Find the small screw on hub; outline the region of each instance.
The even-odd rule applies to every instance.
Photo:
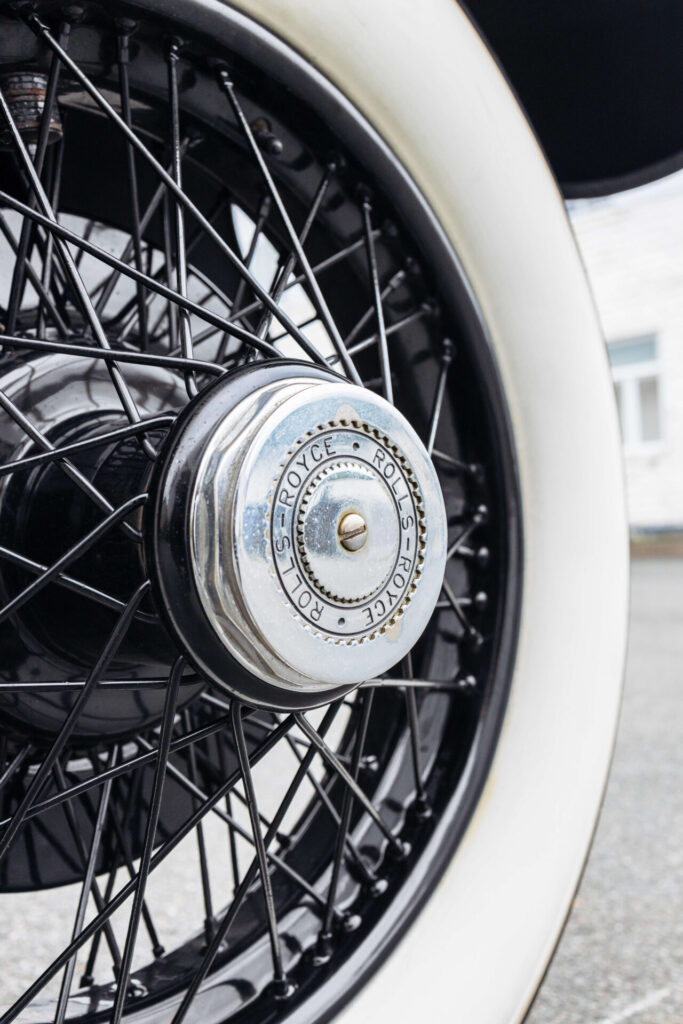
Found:
[[[367,526],[363,518],[359,514],[351,512],[344,515],[339,524],[338,530],[338,534],[341,545],[348,551],[356,551],[363,547],[367,539]]]

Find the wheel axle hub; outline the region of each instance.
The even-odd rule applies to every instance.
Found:
[[[422,443],[402,415],[382,398],[323,371],[312,373],[310,367],[291,363],[245,370],[213,389],[209,400],[200,401],[173,439],[159,486],[155,532],[158,577],[166,605],[178,605],[171,595],[177,581],[177,565],[164,556],[164,536],[169,530],[183,538],[184,585],[192,592],[192,614],[177,613],[172,624],[199,667],[242,699],[278,706],[312,706],[388,670],[406,655],[423,631],[438,599],[445,564],[446,520],[438,479]]]

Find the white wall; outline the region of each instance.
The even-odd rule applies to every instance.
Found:
[[[683,172],[659,182],[603,200],[582,201],[570,204],[570,214],[593,291],[607,342],[639,335],[656,334],[662,367],[661,396],[664,439],[656,451],[626,454],[630,522],[636,527],[683,527]]]

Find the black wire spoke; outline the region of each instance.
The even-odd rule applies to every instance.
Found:
[[[456,684],[450,681],[445,681],[415,678],[399,678],[384,677],[382,678],[370,679],[360,685],[359,689],[412,689],[416,690],[453,691],[459,688]]]
[[[246,796],[241,793],[239,788],[235,787],[231,794],[239,803],[248,808],[248,800]],[[258,815],[261,823],[267,830],[271,823],[264,813],[259,810]],[[281,844],[289,845],[289,837],[281,833],[276,837]],[[243,833],[244,838],[247,838],[246,831]],[[234,831],[239,831],[237,826]]]
[[[302,251],[329,187],[331,179],[336,171],[336,165],[335,161],[330,161],[326,167],[300,234],[298,236],[298,244]],[[279,303],[285,290],[288,281],[298,260],[297,252],[292,252],[284,261],[277,272],[271,292],[272,298]],[[272,313],[268,310],[264,315],[258,328],[257,332],[260,337],[265,337],[272,322]],[[307,283],[310,276],[314,276],[309,265],[306,275]],[[311,318],[310,322],[314,322],[317,316]],[[306,327],[308,322],[299,326]]]
[[[32,745],[28,744],[20,748],[20,749],[9,764],[5,768],[3,763],[3,769],[0,775],[0,792],[6,786],[18,771],[32,751]]]
[[[81,863],[82,868],[87,876],[88,870],[89,856],[73,809],[70,804],[64,803],[62,809],[67,826]],[[103,934],[109,949],[115,972],[119,968],[121,960],[121,953],[110,921],[107,921],[103,929]],[[92,898],[98,911],[103,910],[104,900],[97,879],[94,874],[90,881],[89,894]],[[58,758],[53,772],[58,786],[62,787],[67,784]]]
[[[175,304],[183,307],[208,322],[228,332],[239,340],[243,341],[265,354],[280,356],[277,349],[251,332],[240,327],[235,323],[194,302],[190,299],[179,295],[174,289],[124,263],[115,256],[50,218],[31,209],[5,192],[0,191],[0,202],[45,226],[50,232],[94,256],[104,263],[117,269],[121,274],[134,280],[141,280],[147,288],[163,296]],[[108,343],[104,355],[110,359],[118,359],[121,349],[112,350]],[[310,347],[304,338],[303,345],[310,355]],[[92,349],[91,354],[95,355],[99,354],[97,349]],[[4,341],[4,336],[0,334],[0,343]],[[145,353],[135,353],[143,358]],[[316,361],[320,361],[316,353]]]
[[[63,459],[71,455],[91,449],[107,445],[114,441],[122,440],[136,434],[168,427],[174,422],[176,417],[172,415],[163,414],[157,416],[149,417],[137,423],[114,429],[99,434],[95,437],[61,446],[53,446],[48,450],[40,454],[20,458],[0,465],[0,477]],[[22,348],[24,339],[10,339],[17,341]]]
[[[53,577],[52,582],[108,608],[117,611],[124,611],[126,602],[102,590],[73,577],[68,574],[59,572]],[[0,559],[29,571],[40,576],[48,572],[50,567],[6,548],[0,545]],[[137,611],[135,617],[140,622],[155,623],[159,622],[158,615]],[[0,693],[6,687],[0,682]]]
[[[25,272],[31,284],[39,295],[41,314],[46,309],[60,335],[65,338],[68,334],[68,328],[64,319],[54,303],[43,281],[29,261],[25,260]],[[0,230],[18,260],[19,254],[19,244],[15,238],[3,214],[0,212]],[[9,319],[5,327],[9,328]],[[33,223],[27,219],[26,223]]]
[[[230,857],[230,865],[232,874],[233,886],[233,896],[235,893],[240,880],[240,868],[236,837],[236,831],[231,823],[228,826],[228,837]],[[231,821],[234,819],[231,794],[227,793],[225,799],[226,814]]]
[[[469,597],[457,597],[452,588],[445,578],[442,584],[443,591],[447,597],[448,604],[455,614],[459,621],[466,635],[473,640],[477,640],[479,636],[478,630],[472,624],[463,609],[471,605],[473,600]]]
[[[172,39],[169,44],[167,57],[171,121],[171,138],[173,178],[178,188],[182,189],[182,160],[180,150],[180,116],[178,92],[178,64],[180,45],[178,39]],[[187,273],[184,210],[177,201],[171,200],[174,209],[176,272],[176,290],[184,298],[187,293]],[[182,354],[186,359],[192,359],[193,347],[190,320],[186,311],[180,307],[178,329]],[[190,398],[197,394],[197,384],[193,375],[188,372],[185,376],[186,390]]]
[[[29,419],[9,397],[0,388],[0,406],[36,445],[48,453],[53,454],[56,447],[49,440]],[[87,497],[102,511],[109,515],[115,510],[112,504],[67,458],[59,458],[57,462],[58,466]],[[123,527],[133,539],[138,540],[140,535],[128,524],[124,523]]]
[[[72,932],[72,939],[78,936],[84,924],[88,901],[95,879],[95,874],[106,817],[109,810],[111,794],[111,781],[104,785],[99,799],[97,813],[91,838],[87,864],[82,884]],[[55,1016],[55,1024],[64,1024],[76,963],[75,953],[65,964]],[[112,748],[109,760],[110,767],[114,766],[118,753],[118,748],[115,744]]]
[[[155,276],[161,279],[162,274],[165,273],[167,286],[170,290],[172,286],[173,256],[173,247],[171,217],[171,197],[165,189],[163,201],[163,229],[164,263]],[[170,294],[167,299],[165,310],[161,312],[153,328],[156,333],[165,315],[167,320],[167,327],[169,342],[169,350],[173,353],[179,351],[177,332],[177,320],[175,307]],[[133,321],[130,317],[125,327],[120,333],[119,338],[125,337],[132,325]]]
[[[192,277],[196,282],[203,283],[207,288],[207,293],[198,300],[197,304],[200,308],[204,308],[206,301],[210,298],[217,299],[225,306],[229,313],[226,317],[227,322],[233,323],[231,318],[234,305],[234,299],[231,299],[205,271],[198,267],[192,265],[191,270]],[[221,329],[217,326],[209,329],[216,333]],[[249,325],[245,323],[244,328],[249,332]],[[194,344],[196,344],[197,338],[193,338]],[[176,354],[172,348],[170,354]],[[181,352],[180,345],[177,351]],[[189,245],[187,250],[189,254]]]
[[[385,335],[387,339],[412,324],[433,314],[433,307],[425,302],[421,307],[413,311],[394,323],[385,326]],[[379,332],[362,339],[349,347],[349,354],[353,356],[379,343],[380,339]],[[331,355],[327,360],[329,365],[334,366],[340,361],[337,355]]]
[[[23,221],[16,252],[17,256],[12,279],[5,327],[9,333],[14,333],[17,317],[22,301],[29,262],[29,254],[32,238],[32,222]],[[42,175],[44,161],[47,150],[49,131],[58,87],[61,65],[54,55],[50,64],[44,104],[34,158],[35,174]],[[64,22],[60,29],[60,45],[66,50],[69,41],[70,29],[69,22]]]
[[[318,310],[322,321],[339,356],[345,371],[351,380],[358,384],[363,383],[353,362],[349,356],[341,336],[288,213],[282,198],[259,147],[236,94],[231,76],[226,67],[221,67],[217,73],[219,83],[227,97],[239,126],[249,146],[284,225],[296,259],[304,275],[311,294],[311,298]],[[289,323],[282,326],[289,330],[300,345],[302,336],[300,329],[294,334]],[[278,307],[269,296],[267,304],[270,311],[275,313]]]
[[[413,770],[416,792],[416,801],[415,808],[418,814],[423,817],[429,815],[429,806],[423,780],[422,765],[421,737],[417,701],[416,688],[407,685],[404,692],[409,729]],[[414,676],[412,657],[410,651],[403,660],[401,665],[402,673],[406,680],[411,680]]]
[[[434,460],[443,464],[444,466],[452,468],[475,477],[480,478],[483,474],[483,470],[481,464],[467,462],[456,458],[449,453],[435,447],[432,454]]]
[[[42,280],[46,282],[45,286],[51,294],[63,317],[73,326],[73,315],[68,306],[68,301],[71,293],[66,275],[60,262],[55,256],[53,241],[50,237],[48,232],[36,230],[33,237],[33,244],[43,265],[43,275]],[[61,187],[61,170],[59,176],[52,175],[48,184],[50,188],[50,202],[53,209],[57,209]],[[21,175],[26,194],[33,199],[33,192],[31,182],[25,175]],[[58,169],[61,168],[61,160],[64,150],[62,139],[53,146],[59,153]],[[55,162],[50,154],[51,169],[55,169]],[[64,118],[62,125],[67,124]],[[40,310],[38,320],[41,321]]]
[[[332,750],[324,741],[318,732],[310,723],[302,713],[296,713],[294,717],[298,726],[312,742],[332,770],[337,774],[382,832],[397,856],[402,858],[405,854],[404,844],[392,831],[377,810],[372,802]]]
[[[134,496],[112,512],[99,524],[68,550],[44,572],[0,608],[0,623],[8,618],[60,575],[63,569],[87,551],[131,512],[145,503],[147,494]]]
[[[120,818],[115,814],[111,814],[111,823],[114,830],[118,847],[123,857],[126,868],[131,879],[135,876],[135,870],[124,831],[129,817],[134,794],[130,793]],[[96,932],[92,939],[85,968],[81,980],[81,987],[88,987],[94,983],[94,969],[101,939],[104,933],[104,925],[101,930]],[[146,902],[143,902],[142,915],[150,939],[153,955],[157,958],[163,955],[164,949],[160,942]],[[108,876],[104,894],[104,902],[107,907],[111,900],[118,871],[118,864],[114,861]],[[91,762],[94,772],[98,768],[96,759]],[[113,780],[109,777],[105,784],[110,786]],[[138,776],[135,780],[139,787],[140,777]]]
[[[59,209],[64,151],[65,147],[63,136],[51,151],[51,169],[52,185],[50,197],[51,204],[53,209]],[[41,284],[43,293],[47,293],[52,290],[56,282],[54,253],[54,237],[49,233],[45,239],[43,258],[43,268]],[[45,314],[43,303],[39,298],[38,306],[37,327],[38,332],[42,333],[45,328]]]
[[[341,816],[335,807],[330,797],[310,768],[306,771],[306,777],[323,807],[327,810],[337,828],[341,826]],[[377,879],[375,874],[365,861],[357,847],[351,835],[347,833],[345,840],[345,845],[357,868],[360,872],[366,884],[371,885],[376,883]],[[298,750],[297,745],[293,737],[289,735],[286,738],[286,742],[298,763],[302,763],[304,755]],[[305,747],[310,750],[310,743]]]
[[[242,705],[235,700],[232,705],[232,724],[241,773],[245,789],[250,817],[253,840],[256,848],[256,856],[261,883],[270,939],[274,979],[277,990],[283,994],[287,986],[287,979],[283,961],[281,943],[278,930],[277,915],[268,865],[267,852],[261,828],[259,812],[242,722]]]
[[[277,867],[317,904],[324,906],[324,900],[306,879],[275,852],[267,852],[265,861],[271,861],[273,865]],[[201,801],[207,801],[207,794],[194,784],[190,778],[186,775],[174,764],[168,764],[168,771],[188,792]],[[223,821],[251,845],[257,845],[252,834],[245,828],[230,814],[214,805],[211,812]],[[239,798],[248,808],[251,814],[248,796],[244,798],[234,786],[231,791],[232,796]],[[268,828],[271,824],[259,812],[258,816]],[[145,747],[149,743],[141,736],[139,742]]]
[[[239,882],[240,874],[239,861],[236,838],[236,831],[231,823],[226,822],[228,833],[228,839],[233,895]],[[228,749],[224,736],[220,736],[218,744],[218,759],[220,771],[223,777],[228,774]],[[231,795],[229,791],[225,797],[225,811],[230,822],[234,819]]]
[[[111,823],[115,836],[117,845],[121,853],[129,877],[133,878],[135,874],[135,869],[127,837],[124,828],[130,807],[127,803],[124,812],[125,817],[121,820],[115,813],[111,818]],[[158,933],[153,921],[147,902],[143,899],[142,910],[142,918],[148,933],[153,954],[157,958],[163,954],[164,950],[159,940]],[[108,896],[105,892],[105,904],[109,901],[116,876],[117,866],[115,861],[107,883]],[[94,771],[98,771],[98,766],[96,760],[90,760]],[[114,780],[110,776],[103,785],[110,785]],[[139,775],[134,781],[139,791],[140,779]]]
[[[365,246],[365,238],[361,237],[322,260],[311,266],[312,273],[318,275],[346,260],[360,249]],[[232,312],[230,319],[242,316],[246,317],[263,309],[263,303],[257,299],[240,309],[238,314]],[[289,279],[284,288],[284,293],[295,287],[307,284],[306,274],[301,273]],[[381,236],[381,229],[373,229],[373,236],[376,241]],[[338,362],[340,358],[337,354],[329,357],[328,362],[333,360]],[[353,354],[349,349],[349,355]]]
[[[99,319],[96,314],[89,295],[68,248],[59,236],[55,243],[55,249],[71,286],[76,294],[97,343],[102,349],[110,349],[110,343]],[[57,223],[54,211],[36,172],[1,87],[0,89],[0,109],[10,131],[16,151],[29,179],[32,191],[45,219],[54,227]],[[139,421],[140,415],[131,393],[116,363],[107,363],[107,368],[124,410],[131,422]],[[151,443],[143,437],[139,443],[148,456],[153,459],[156,453]]]
[[[0,693],[39,692],[43,693],[56,692],[63,693],[82,690],[88,680],[81,679],[55,680],[48,680],[13,681],[0,683]],[[104,690],[136,690],[145,691],[165,688],[167,681],[166,677],[146,678],[105,679],[101,681],[99,689]],[[157,621],[143,617],[140,621],[147,622]],[[141,619],[138,614],[136,618]]]
[[[10,1024],[61,969],[71,956],[95,935],[136,888],[138,873],[130,880],[112,898],[109,904],[84,927],[81,932],[15,1002],[0,1019],[0,1024]],[[156,869],[209,812],[222,800],[240,778],[240,770],[235,770],[228,778],[184,823],[151,857],[149,872]],[[253,769],[294,725],[294,716],[290,715],[268,737],[260,746],[251,752],[250,760]],[[116,774],[116,769],[112,769],[100,776],[97,784]],[[148,762],[157,758],[157,750],[145,757]],[[219,934],[218,929],[212,945]]]
[[[383,308],[383,302],[380,287],[376,251],[372,231],[372,209],[370,197],[366,194],[363,199],[362,206],[366,243],[367,256],[373,292],[379,344],[379,353],[382,382],[384,397],[393,404],[393,388]]]
[[[376,311],[376,302],[373,302],[365,311],[345,337],[345,343],[351,352],[351,346],[361,332],[371,320]],[[389,280],[379,293],[380,298],[383,303],[406,279],[406,270],[402,268],[391,276]],[[378,229],[374,229],[366,224],[363,241],[367,252],[369,244],[374,252],[376,239],[382,234]]]
[[[96,961],[104,931],[104,927],[94,935],[89,949],[87,962],[80,980],[81,988],[90,987],[94,981],[94,970]],[[111,870],[105,887],[104,896],[105,905],[108,906],[111,900],[117,875],[117,867],[115,864]],[[75,930],[72,936],[72,940],[78,937]],[[117,816],[112,815],[112,822]],[[71,959],[73,959],[76,955],[75,951]],[[81,923],[81,930],[84,924]]]
[[[93,298],[97,293],[96,313],[101,317],[113,293],[120,276],[119,270],[115,270],[105,278],[93,293]],[[140,234],[143,236],[166,193],[165,185],[161,182],[157,187],[144,212],[140,218]],[[118,322],[138,302],[136,293],[135,297],[122,307],[112,319],[107,324]],[[124,247],[119,258],[122,263],[126,264],[133,254],[135,246],[135,241],[131,237]],[[180,143],[180,153],[182,159],[190,144],[190,140],[188,136]],[[92,226],[88,232],[87,228],[83,236],[86,242],[90,237]],[[84,250],[80,249],[76,258],[77,262],[82,258]],[[149,304],[151,296],[145,295],[145,305]],[[138,269],[143,270],[141,265]]]
[[[83,237],[87,240],[89,240],[95,228],[96,224],[95,220],[89,218],[83,230]],[[80,249],[74,258],[75,265],[79,268],[83,258],[83,251]],[[91,296],[94,300],[95,295],[99,293],[101,287],[105,287],[103,282],[102,285],[99,285],[92,291]],[[96,309],[99,316],[101,311]]]
[[[173,1019],[172,1024],[182,1024],[194,998],[212,966],[213,962],[233,923],[246,896],[261,870],[261,861],[258,853],[252,861],[237,889],[233,900],[220,923],[199,967],[194,976]],[[316,753],[315,747],[311,746],[291,782],[274,816],[269,829],[262,841],[262,851],[265,855],[295,797]],[[324,737],[332,724],[341,706],[339,702],[329,707],[320,726],[320,735]],[[254,767],[254,753],[247,755],[245,743],[242,754],[249,771]],[[288,995],[288,984],[285,978],[281,984],[279,995]],[[291,716],[278,726],[279,731],[287,721],[294,722]],[[241,708],[237,707],[237,715],[241,714]],[[261,835],[257,821],[256,828]],[[265,876],[269,877],[266,869]]]
[[[224,367],[219,366],[212,362],[201,361],[194,359],[190,361],[181,357],[153,354],[119,349],[103,350],[95,349],[88,346],[59,342],[53,342],[43,339],[32,339],[20,337],[10,337],[0,334],[0,345],[32,351],[41,351],[58,353],[102,361],[106,363],[117,362],[160,367],[183,371],[191,368],[215,376],[221,376],[226,372]],[[146,420],[141,419],[131,425],[134,434],[147,432]]]
[[[199,861],[200,865],[200,874],[204,904],[205,920],[204,924],[207,941],[212,937],[214,912],[208,861],[203,823],[199,822],[196,828],[196,835]],[[197,744],[188,747],[189,779],[194,788],[200,789],[197,784],[198,780],[197,760],[196,756],[197,750]],[[186,731],[190,731],[190,711],[185,711],[184,716]],[[196,810],[199,803],[195,798],[192,806]],[[202,798],[206,799],[205,793]]]
[[[469,550],[464,547],[466,543],[474,532],[487,521],[488,515],[488,510],[486,506],[479,506],[474,512],[470,520],[463,528],[451,543],[447,550],[447,561],[454,557],[466,555]]]
[[[165,276],[168,288],[172,288],[173,253],[169,195],[163,181],[158,187],[152,202],[156,200],[157,193],[162,201],[164,243],[163,244],[163,262],[152,275],[149,266],[146,270],[146,276],[157,283]],[[135,299],[130,299],[108,322],[110,326],[118,326],[117,340],[123,340],[131,331],[135,322]],[[204,238],[202,230],[198,228],[187,243],[185,251],[188,260],[195,246]],[[155,335],[165,315],[172,315],[167,311],[173,306],[169,299],[166,311],[161,311],[149,333]],[[223,210],[227,200],[222,198],[208,217],[212,224]],[[148,294],[146,300],[148,307],[154,298],[154,294]],[[182,159],[187,148],[181,144],[180,153]],[[196,267],[192,267],[192,274],[201,277]],[[169,325],[169,334],[171,326],[175,332],[175,319]],[[125,266],[125,253],[120,259]],[[150,246],[147,251],[151,254],[155,251]],[[171,355],[175,352],[175,348],[171,345]],[[212,285],[212,292],[217,289]],[[228,301],[228,307],[232,304]],[[172,163],[169,174],[172,170]]]
[[[135,265],[138,271],[142,272],[143,262],[142,232],[135,151],[129,142],[126,142],[126,163],[128,179],[128,196],[130,205],[132,228],[131,238]],[[118,46],[119,91],[121,107],[121,115],[128,128],[132,127],[129,75],[130,47],[130,36],[136,25],[131,19],[119,19]],[[144,291],[139,280],[136,286],[139,331],[143,349],[147,350],[149,342],[147,327],[147,310]]]
[[[344,792],[339,826],[325,913],[318,940],[318,955],[324,957],[329,954],[329,945],[332,939],[332,929],[339,882],[351,820],[353,806],[352,791],[347,787]],[[366,739],[368,726],[373,703],[374,693],[370,690],[363,698],[360,720],[356,734],[350,776],[357,786],[362,754]]]
[[[449,340],[445,339],[443,343],[443,350],[441,360],[441,366],[429,424],[426,444],[427,454],[432,455],[436,439],[444,398],[448,374],[453,358],[453,346]]]
[[[111,1024],[120,1024],[126,999],[134,949],[143,907],[145,890],[149,873],[159,817],[162,796],[166,775],[178,693],[184,666],[184,658],[179,658],[171,672],[161,726],[157,759],[143,848],[139,868],[135,882],[133,903],[117,983],[116,995],[111,1017]]]
[[[258,243],[262,236],[272,207],[272,201],[269,195],[265,195],[260,203],[248,249],[244,258],[246,267],[251,269],[252,264]],[[236,319],[241,310],[244,297],[247,287],[246,279],[241,277],[232,304],[229,320]],[[224,331],[216,356],[216,361],[221,364],[225,356],[230,336]],[[262,308],[261,304],[257,301],[256,309]],[[240,358],[241,353],[237,353],[236,359]]]
[[[319,320],[319,316],[316,312],[307,319],[303,321],[299,325],[302,329],[315,323]],[[273,343],[275,343],[280,340],[281,340],[287,336],[283,332],[275,336],[271,335],[271,339]]]
[[[149,589],[149,583],[144,583],[138,589],[131,599],[116,624],[82,691],[80,692],[59,731],[51,747],[31,781],[23,798],[9,821],[0,838],[0,862],[2,860],[20,829],[40,792],[51,773],[75,726],[85,705],[116,652],[122,639],[126,632],[137,608]]]
[[[93,778],[74,785],[65,790],[36,803],[26,813],[27,820],[45,813],[64,802],[77,799],[86,793],[100,786],[109,779],[131,774],[136,770],[154,761],[156,754],[156,747],[129,759],[114,768],[106,770]],[[171,752],[176,753],[191,744],[210,737],[224,730],[229,721],[225,718],[196,730],[186,736],[180,737],[172,742]],[[11,817],[0,821],[0,829],[11,823]],[[137,687],[139,683],[126,682],[128,686]],[[101,682],[99,688],[106,689],[106,682]],[[36,687],[43,688],[45,684],[35,683]],[[79,689],[83,689],[85,683],[77,685]],[[168,681],[164,678],[163,685]]]
[[[87,76],[59,45],[36,13],[31,12],[26,15],[27,24],[47,45],[78,80],[99,107],[120,130],[156,172],[172,195],[197,221],[241,276],[245,277],[250,287],[313,361],[321,362],[320,354],[286,313],[273,301],[268,293],[253,276],[240,258],[191,199],[182,190],[133,131],[129,129],[117,112],[93,84]]]

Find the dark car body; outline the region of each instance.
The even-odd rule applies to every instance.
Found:
[[[475,0],[466,0],[466,7],[500,63],[526,111],[567,198],[607,194],[659,177],[683,166],[683,2],[677,0]]]

